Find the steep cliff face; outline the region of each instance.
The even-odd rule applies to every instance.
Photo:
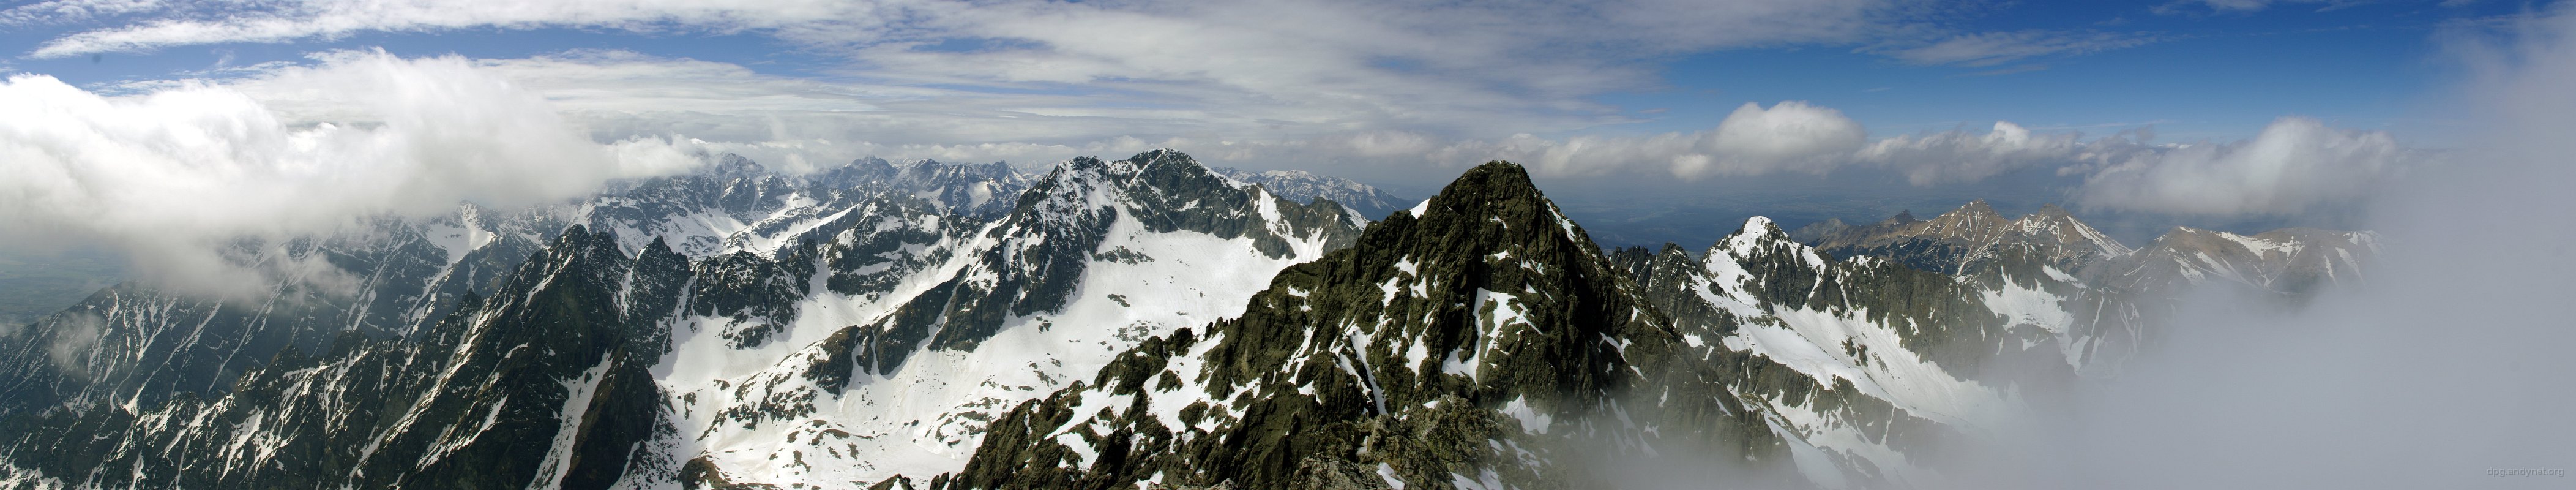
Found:
[[[422,220],[378,219],[350,231],[281,242],[241,241],[226,248],[228,256],[246,269],[260,271],[273,278],[263,291],[245,292],[236,298],[213,298],[162,291],[142,283],[122,284],[97,292],[79,304],[0,339],[0,407],[0,417],[55,407],[115,407],[129,412],[162,402],[179,393],[217,394],[228,388],[236,377],[290,346],[310,353],[327,349],[344,332],[379,338],[410,338],[447,315],[466,294],[492,294],[500,277],[539,250],[551,235],[535,229],[562,221],[544,212],[502,214],[467,205],[451,215]]]
[[[657,431],[659,393],[648,376],[653,340],[663,336],[648,312],[668,311],[682,296],[685,260],[655,241],[639,257],[624,257],[612,235],[574,227],[509,277],[490,298],[472,294],[415,342],[346,336],[313,355],[291,347],[241,376],[221,396],[180,395],[168,403],[141,409],[58,410],[9,420],[12,438],[4,450],[12,486],[60,484],[119,488],[540,487],[605,488],[630,470],[636,444]]]

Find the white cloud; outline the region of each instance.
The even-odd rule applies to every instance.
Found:
[[[2087,176],[2077,193],[2079,202],[2094,207],[2179,214],[2218,215],[2292,215],[2323,205],[2355,203],[2383,183],[2383,179],[2398,170],[2411,154],[2386,132],[2338,130],[2310,117],[2283,117],[2273,122],[2252,140],[2222,144],[2177,145],[2156,151],[2129,152],[2107,160]]]
[[[521,59],[488,59],[475,61],[477,68],[503,77],[528,90],[543,94],[560,111],[651,111],[717,113],[782,112],[860,112],[880,110],[871,100],[898,100],[927,98],[947,94],[929,89],[825,82],[816,80],[764,75],[739,65],[680,58],[655,57],[629,51],[578,50]]]
[[[1044,162],[1084,155],[1118,154],[1159,147],[1181,148],[1211,162],[1317,170],[1331,162],[1370,162],[1452,169],[1496,159],[1520,162],[1545,175],[1667,174],[1686,179],[1875,168],[1900,173],[1917,187],[1969,183],[2024,168],[2058,166],[2084,182],[2074,197],[2092,207],[2194,214],[2280,214],[2318,203],[2348,201],[2385,170],[2377,161],[2345,162],[2346,158],[2380,158],[2400,152],[2386,136],[2352,136],[2380,146],[2333,154],[2334,143],[2298,140],[2359,133],[2278,125],[2256,141],[2154,146],[2116,136],[2090,140],[2074,131],[2036,131],[2005,121],[1984,131],[1960,130],[1896,136],[1872,141],[1859,124],[1834,109],[1793,101],[1765,107],[1748,103],[1708,130],[1647,135],[1546,137],[1525,133],[1499,138],[1463,138],[1435,133],[1326,124],[1291,132],[1267,122],[1296,117],[1298,109],[1247,103],[1237,114],[1100,107],[1089,94],[989,93],[859,81],[829,82],[764,75],[730,64],[612,52],[582,52],[515,60],[482,60],[477,65],[544,95],[603,138],[626,134],[686,134],[704,151],[740,153],[790,169],[827,166],[870,155],[901,159]],[[2259,174],[2226,174],[2275,167],[2290,174],[2269,181]]]
[[[1829,167],[1831,159],[1858,147],[1866,141],[1866,132],[1859,124],[1836,110],[1794,101],[1777,103],[1767,110],[1749,102],[1732,112],[1706,139],[1704,147],[1710,150],[1705,158],[1692,158],[1677,162],[1673,170],[1676,177],[1693,178],[1702,175],[1750,175],[1781,171],[1804,171],[1820,173]]]
[[[21,24],[56,22],[89,21],[104,17],[122,15],[170,8],[169,5],[157,0],[56,0],[30,3],[0,11],[0,23]]]
[[[1913,185],[1926,186],[1942,183],[1974,181],[2030,165],[2054,161],[2061,163],[2073,157],[2083,145],[2078,142],[2080,134],[2072,132],[2036,134],[2015,123],[1998,121],[1987,133],[1980,135],[1961,130],[1891,137],[1874,142],[1856,154],[1858,160],[1875,163],[1905,174]]]
[[[1854,160],[1906,175],[1910,183],[1920,186],[1973,182],[2025,168],[2057,166],[2059,175],[2080,179],[2070,190],[2072,200],[2090,208],[2181,215],[2228,216],[2288,216],[2326,207],[2358,205],[2418,161],[2423,153],[2402,146],[2386,132],[2335,129],[2314,118],[2283,116],[2250,140],[2180,144],[2149,144],[2153,131],[2142,128],[2088,141],[2078,132],[2036,132],[2009,122],[1998,122],[1984,134],[1960,130],[1880,139],[1855,153]]]
[[[416,32],[489,26],[519,29],[559,26],[600,27],[640,30],[679,26],[718,31],[770,28],[835,19],[851,22],[881,21],[874,6],[855,2],[740,2],[681,0],[599,0],[556,2],[391,0],[358,2],[332,1],[230,1],[218,9],[180,3],[102,0],[56,0],[11,9],[7,17],[24,22],[85,18],[103,15],[145,15],[136,24],[78,32],[43,44],[30,54],[37,57],[62,57],[104,52],[137,51],[164,47],[232,42],[283,42],[301,39],[337,37],[367,31]]]
[[[1790,41],[1843,40],[1875,26],[1892,2],[1858,0],[1733,2],[1715,5],[1684,0],[1628,0],[1605,2],[1516,2],[1508,4],[1319,1],[1225,2],[1141,1],[1106,4],[1011,1],[972,4],[916,0],[787,0],[781,1],[613,0],[522,2],[503,0],[383,0],[360,2],[317,0],[245,0],[226,3],[220,10],[148,0],[52,0],[13,8],[0,18],[16,22],[74,21],[122,15],[138,22],[76,33],[46,42],[33,55],[64,56],[226,42],[280,42],[372,32],[420,32],[487,27],[507,28],[582,27],[645,31],[765,32],[786,39],[818,45],[840,44],[911,43],[957,35],[1036,40],[1051,43],[1090,37],[1064,49],[1068,53],[1109,51],[1117,61],[1143,58],[1124,44],[1162,44],[1167,34],[1182,33],[1222,43],[1253,38],[1291,36],[1322,42],[1321,50],[1344,49],[1393,36],[1484,38],[1501,44],[1532,45],[1533,41],[1507,41],[1514,37],[1538,37],[1658,51]],[[1101,39],[1086,24],[1148,28],[1125,39]],[[1412,45],[1377,48],[1398,51],[1485,49],[1471,46]],[[1277,45],[1269,51],[1299,51],[1298,46]],[[1205,49],[1168,45],[1169,52]],[[1056,32],[1029,32],[1033,24]]]
[[[2219,145],[2147,146],[2116,137],[2085,141],[2080,133],[2033,131],[2006,121],[1989,129],[1901,135],[1872,142],[1859,124],[1834,109],[1793,101],[1769,106],[1746,104],[1708,130],[1647,135],[1543,137],[1526,132],[1498,138],[1472,138],[1477,131],[1420,131],[1379,116],[1337,120],[1312,106],[1254,102],[1235,92],[1177,86],[1126,95],[1139,104],[1086,91],[1047,90],[994,91],[856,77],[834,80],[768,75],[732,64],[613,51],[576,51],[521,59],[449,60],[477,74],[506,81],[522,96],[541,97],[558,112],[547,115],[602,142],[641,134],[672,138],[697,151],[741,153],[789,170],[830,166],[868,155],[905,159],[1041,162],[1170,146],[1225,164],[1389,175],[1382,165],[1436,172],[1496,159],[1520,162],[1547,176],[1666,174],[1685,179],[1794,173],[1821,174],[1849,168],[1883,169],[1903,174],[1917,186],[1969,183],[2022,168],[2080,163],[2067,171],[2095,180],[2080,190],[2093,206],[2171,211],[2170,202],[2196,202],[2202,212],[2279,212],[2289,203],[2341,196],[2275,195],[2316,186],[2298,183],[2206,192],[2267,192],[2236,203],[2178,196],[2195,187],[2165,184],[2178,178],[2245,161],[2249,156],[2202,164]],[[308,73],[341,71],[355,61],[382,57],[371,52],[322,53],[315,65],[272,64],[228,71],[221,87],[253,98],[285,120],[360,121],[376,110],[360,90],[328,90]],[[1167,97],[1226,99],[1229,110],[1142,106],[1142,101]],[[182,91],[184,82],[136,84],[135,90]],[[1520,119],[1487,112],[1482,123]]]
[[[442,212],[464,199],[506,207],[583,194],[610,178],[683,171],[695,161],[665,144],[646,139],[601,145],[547,108],[545,100],[460,58],[400,59],[378,53],[343,53],[317,65],[277,70],[241,87],[192,82],[133,96],[101,96],[41,75],[18,75],[0,83],[0,106],[19,108],[0,120],[0,172],[11,176],[0,184],[0,235],[26,240],[60,236],[111,243],[131,251],[139,266],[181,286],[236,294],[253,289],[260,275],[216,254],[217,245],[245,237],[278,237],[329,230],[366,216]],[[262,94],[292,96],[263,101]]]
[[[1865,129],[1836,110],[1798,101],[1784,101],[1766,109],[1751,102],[1737,108],[1714,129],[1691,133],[1671,133],[1634,137],[1577,136],[1557,141],[1523,133],[1498,141],[1468,141],[1451,144],[1428,155],[1434,161],[1453,164],[1505,159],[1533,167],[1543,173],[1561,175],[1592,175],[1637,168],[1664,171],[1686,180],[1717,176],[1749,176],[1783,172],[1826,173],[1847,158],[1849,152],[1867,142]]]
[[[791,169],[833,165],[861,156],[977,161],[1046,161],[1163,147],[1183,148],[1202,158],[1239,164],[1309,165],[1326,160],[1427,163],[1446,168],[1501,158],[1527,163],[1543,172],[1565,175],[1644,171],[1694,178],[1786,172],[1823,173],[1843,163],[1867,138],[1859,124],[1832,109],[1794,101],[1771,105],[1745,104],[1711,130],[1650,136],[1546,138],[1525,134],[1495,139],[1474,139],[1340,122],[1291,128],[1280,120],[1300,117],[1305,109],[1248,103],[1228,114],[1184,109],[1102,107],[1100,96],[1084,93],[997,93],[855,80],[834,82],[760,74],[739,65],[614,51],[579,51],[521,59],[476,60],[474,66],[539,95],[600,140],[636,134],[689,137],[697,148],[712,152],[736,152]],[[279,78],[253,69],[254,77],[226,83],[286,110],[328,115],[343,103],[306,97],[302,86],[279,86]],[[336,52],[319,56],[328,60],[352,55]]]
[[[502,0],[242,0],[218,9],[146,0],[58,0],[11,9],[5,17],[19,21],[105,23],[46,42],[31,54],[50,57],[226,42],[290,42],[367,33],[563,27],[657,33],[742,33],[774,38],[810,54],[842,58],[845,65],[798,77],[766,74],[739,65],[614,51],[583,51],[472,63],[546,98],[594,139],[681,135],[793,168],[831,164],[857,157],[1050,160],[1150,143],[1178,143],[1202,156],[1306,166],[1316,161],[1430,162],[1435,169],[1504,157],[1561,175],[1635,171],[1698,178],[1785,172],[1822,173],[1856,163],[1899,167],[1919,183],[1968,181],[2041,158],[2031,150],[1973,148],[1924,134],[1860,156],[1868,136],[1839,112],[1801,103],[1742,108],[1711,130],[1639,136],[1550,136],[1637,122],[1594,97],[1605,92],[1654,88],[1654,65],[1672,55],[1735,47],[1793,44],[1853,45],[1909,63],[1978,66],[2111,49],[2145,42],[2136,36],[2064,30],[1958,34],[1920,21],[1937,8],[1896,0],[1766,0],[1713,3],[1686,0],[1548,1],[1493,3],[1348,1],[1344,0],[1064,2],[1007,0],[972,4],[930,0],[719,2],[691,0],[587,0],[561,3]],[[329,113],[336,101],[304,101],[299,88],[268,89],[264,66],[206,75],[251,77],[227,82],[290,113]],[[2073,136],[2034,135],[2037,145]],[[1933,159],[1940,151],[1956,151],[1957,161]]]
[[[1593,98],[1600,93],[1654,87],[1653,64],[1668,55],[1743,46],[1878,43],[1871,50],[1912,63],[1980,65],[2121,47],[2138,40],[2110,34],[2040,31],[1958,35],[1912,22],[1926,11],[1895,0],[1700,2],[1681,0],[1477,3],[1316,0],[1188,2],[888,1],[705,2],[686,0],[594,0],[577,2],[252,0],[220,11],[197,11],[183,5],[65,0],[13,9],[20,17],[88,8],[128,21],[57,38],[36,49],[37,57],[225,42],[284,42],[370,32],[431,32],[475,28],[575,27],[661,33],[741,32],[774,37],[813,53],[844,57],[849,65],[814,76],[778,76],[731,64],[612,51],[585,51],[474,63],[547,98],[596,139],[684,135],[792,167],[826,165],[856,157],[1048,160],[1149,142],[1181,142],[1203,156],[1302,163],[1318,160],[1428,161],[1439,167],[1503,157],[1562,175],[1644,170],[1687,178],[1784,172],[1823,173],[1853,162],[1867,137],[1853,121],[1830,109],[1796,102],[1766,109],[1749,104],[1709,131],[1626,137],[1542,137],[1636,121]],[[1967,163],[1915,178],[1971,181],[1987,172]],[[245,81],[237,85],[277,100],[298,98]],[[1930,38],[1905,45],[1888,39]]]
[[[547,98],[568,117],[584,123],[601,139],[637,134],[660,135],[679,134],[719,142],[870,141],[885,145],[967,145],[991,143],[1075,144],[1131,135],[1172,135],[1199,132],[1246,132],[1261,128],[1259,122],[1185,109],[1103,106],[1123,100],[1076,92],[996,92],[890,84],[863,80],[828,81],[761,74],[738,65],[610,51],[565,53],[522,59],[479,60],[477,66]],[[1244,108],[1251,115],[1268,116],[1262,106]]]
[[[83,310],[71,312],[59,317],[59,324],[55,325],[45,349],[47,358],[59,372],[85,379],[89,374],[87,368],[90,355],[103,338],[106,328],[105,319],[95,312]]]

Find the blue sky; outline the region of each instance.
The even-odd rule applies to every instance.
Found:
[[[2157,3],[2071,2],[2024,15],[1999,15],[1984,24],[1997,31],[2084,25],[2162,39],[2131,47],[1988,66],[1920,66],[1840,47],[1800,47],[1717,51],[1683,58],[1668,64],[1664,76],[1671,89],[1605,95],[1605,101],[1640,110],[1670,108],[1640,128],[1663,130],[1712,126],[1727,110],[1745,101],[1806,100],[1841,109],[1880,133],[1913,132],[2012,120],[2037,128],[2065,128],[2099,132],[2151,124],[2167,137],[2225,139],[2249,137],[2276,116],[2302,114],[2354,128],[2401,128],[2420,116],[2419,108],[2446,69],[2434,57],[2433,33],[2439,24],[2514,11],[2500,3],[2445,8],[2427,3],[2369,4],[2323,12],[2299,6],[2229,14],[2159,15],[2149,12]]]
[[[2360,200],[2454,140],[2459,42],[2561,7],[2506,1],[2268,1],[2051,2],[1866,0],[1639,0],[1476,4],[1318,0],[1254,2],[954,2],[919,0],[779,2],[249,0],[218,5],[152,0],[55,0],[19,3],[0,14],[6,71],[46,75],[98,96],[133,100],[195,83],[260,101],[248,118],[293,127],[402,120],[401,105],[330,84],[384,76],[430,84],[486,76],[506,81],[600,145],[645,138],[687,153],[738,152],[791,168],[831,165],[861,156],[1032,163],[1172,146],[1222,166],[1313,169],[1422,194],[1473,162],[1505,158],[1526,164],[1568,198],[1639,215],[1710,206],[1711,193],[1799,192],[1797,200],[1847,202],[1836,211],[1731,208],[1722,212],[1857,218],[1989,195],[2008,213],[2055,201],[2117,220],[2241,227],[2340,223]],[[519,103],[508,101],[429,100],[418,107]]]

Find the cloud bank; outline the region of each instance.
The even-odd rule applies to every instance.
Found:
[[[2294,215],[2322,205],[2353,204],[2382,186],[2411,155],[2389,133],[2339,130],[2312,118],[2286,117],[2274,121],[2252,140],[2221,144],[2183,145],[2150,152],[2130,152],[2090,173],[2080,190],[2081,203],[2088,206],[2182,214],[2215,215],[2252,214]]]
[[[1467,141],[1448,145],[1427,153],[1425,158],[1448,165],[1495,159],[1523,162],[1549,175],[1589,175],[1627,171],[1661,171],[1686,180],[1785,173],[1821,174],[1838,171],[1890,171],[1921,187],[1977,182],[2010,172],[2051,168],[2070,181],[2065,190],[2071,201],[2091,209],[2191,216],[2293,216],[2319,209],[2358,206],[2404,177],[2409,169],[2434,164],[2432,154],[2402,146],[2389,133],[2332,128],[2317,119],[2293,116],[2276,119],[2252,140],[2154,145],[2150,131],[2130,131],[2088,141],[2078,132],[2036,132],[2010,122],[1998,122],[1982,133],[1966,129],[1895,136],[1868,142],[1860,126],[1832,109],[1785,101],[1767,110],[1748,103],[1712,130],[1636,137],[1577,137],[1555,140],[1523,135],[1495,142]]]
[[[1797,101],[1785,101],[1766,109],[1752,102],[1739,107],[1713,129],[1692,133],[1670,133],[1638,137],[1575,137],[1557,141],[1523,134],[1495,142],[1464,141],[1434,150],[1427,158],[1453,164],[1506,159],[1534,167],[1544,173],[1563,175],[1597,174],[1632,167],[1664,168],[1676,177],[1695,179],[1713,176],[1759,175],[1782,172],[1824,173],[1832,168],[1833,158],[1865,143],[1865,129],[1838,111]]]
[[[442,212],[464,200],[510,207],[591,192],[607,179],[686,170],[696,160],[657,140],[630,140],[602,145],[550,110],[544,99],[459,58],[400,59],[379,53],[344,53],[312,66],[291,67],[265,74],[257,81],[261,91],[296,94],[299,99],[273,102],[232,86],[192,82],[130,96],[102,96],[41,75],[17,75],[0,83],[0,106],[23,108],[0,120],[0,183],[0,227],[12,241],[71,239],[103,242],[127,249],[143,271],[201,291],[253,291],[264,278],[215,253],[218,244],[241,238],[282,237],[334,229],[361,217]]]
[[[2384,233],[2386,248],[2372,263],[2364,285],[2330,292],[2295,310],[2212,297],[2187,305],[2169,335],[2105,387],[2076,393],[2068,420],[2036,424],[2018,450],[1986,453],[2001,458],[1985,482],[1960,488],[2557,488],[2576,451],[2567,439],[2576,433],[2576,393],[2564,379],[2576,366],[2564,347],[2576,341],[2562,308],[2576,264],[2576,225],[2563,218],[2576,201],[2564,188],[2576,173],[2576,98],[2565,87],[2576,86],[2576,11],[2563,5],[2517,22],[2516,33],[2499,40],[2452,40],[2473,74],[2456,96],[2476,137],[2438,172],[2412,172],[2373,205],[2370,226]],[[2285,120],[2252,142],[2186,155],[2179,182],[2226,175],[2265,180],[2259,173],[2295,174],[2306,156],[2354,154],[2353,161],[2376,161],[2384,143],[2374,134],[2322,130],[2311,121]],[[2272,161],[2210,172],[2211,166],[2244,159]],[[2556,470],[2558,475],[2515,472],[2528,469]]]
[[[1897,136],[1877,141],[1856,153],[1855,160],[1896,169],[1906,175],[1911,184],[1927,186],[1940,183],[1974,181],[2032,165],[2066,161],[2077,157],[2084,146],[2079,143],[2080,134],[2069,132],[2049,134],[2036,134],[2016,123],[1998,121],[1987,133],[1980,135],[1962,130]]]
[[[602,140],[635,134],[688,135],[705,151],[740,153],[790,168],[830,166],[863,156],[1037,162],[1171,146],[1227,164],[1311,168],[1319,162],[1365,162],[1409,168],[1460,168],[1495,159],[1520,162],[1547,176],[1667,175],[1687,180],[1846,171],[1890,171],[1918,186],[1960,185],[2028,169],[2054,169],[2068,177],[2069,200],[2094,209],[2188,215],[2289,215],[2315,208],[2355,204],[2423,157],[2386,133],[2338,129],[2304,116],[2277,119],[2251,140],[2154,144],[2151,131],[2136,130],[2090,139],[2075,131],[2038,131],[2004,120],[1982,128],[1895,135],[1873,141],[1860,123],[1831,108],[1795,101],[1740,106],[1715,127],[1699,131],[1627,136],[1544,137],[1526,133],[1491,139],[1385,129],[1284,131],[1259,129],[1256,117],[1231,126],[1188,111],[1083,107],[1082,95],[986,94],[862,82],[828,82],[757,74],[738,65],[598,50],[507,60],[475,60],[475,66],[539,93]],[[231,85],[286,101],[303,91],[261,78]],[[1273,138],[1238,138],[1225,135],[1266,132]]]

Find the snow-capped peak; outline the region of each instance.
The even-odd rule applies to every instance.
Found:
[[[1813,247],[1795,241],[1772,220],[1762,216],[1755,216],[1747,219],[1737,231],[1721,239],[1707,255],[1707,260],[1736,260],[1749,259],[1757,256],[1778,253],[1792,254],[1799,261],[1814,269],[1822,269],[1827,262]]]

